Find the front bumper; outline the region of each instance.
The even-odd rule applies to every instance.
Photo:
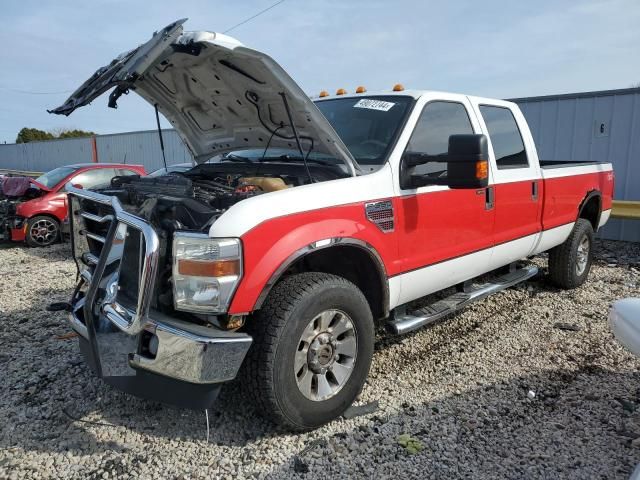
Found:
[[[248,335],[195,324],[170,317],[152,308],[151,296],[157,271],[159,242],[155,231],[146,222],[123,211],[117,199],[84,190],[69,188],[70,224],[72,248],[80,270],[80,282],[73,295],[69,319],[72,328],[79,334],[81,350],[94,372],[108,383],[123,391],[142,397],[190,408],[208,408],[215,399],[222,383],[235,378],[253,339]],[[83,210],[93,203],[104,206],[106,210]],[[102,230],[91,229],[102,224]]]

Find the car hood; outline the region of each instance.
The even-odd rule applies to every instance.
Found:
[[[182,24],[187,20],[183,18],[154,33],[149,41],[132,50],[120,55],[109,64],[99,69],[59,107],[48,112],[69,115],[76,109],[87,104],[108,90],[114,88],[109,97],[109,106],[116,108],[118,97],[133,90],[158,109],[170,121],[192,153],[199,164],[217,154],[245,148],[273,147],[298,149],[295,134],[299,136],[305,155],[311,147],[313,152],[326,154],[343,161],[351,175],[360,169],[347,148],[326,119],[311,100],[281,67],[265,53],[245,47],[234,38],[219,33],[205,32],[183,32]],[[293,120],[294,132],[287,111],[287,107]]]

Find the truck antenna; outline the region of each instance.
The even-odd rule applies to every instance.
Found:
[[[167,170],[167,166],[163,138],[160,123],[158,107],[158,103],[154,104],[157,127],[162,155],[165,171]]]

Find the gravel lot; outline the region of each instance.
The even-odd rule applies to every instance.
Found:
[[[47,303],[68,299],[75,281],[75,267],[64,244],[47,249],[0,248],[0,478],[274,478],[361,477],[432,478],[627,478],[640,459],[640,362],[616,344],[605,321],[612,300],[640,293],[640,244],[605,242],[598,245],[597,262],[586,285],[572,292],[559,291],[545,284],[544,276],[485,300],[440,324],[405,337],[379,339],[369,380],[359,402],[380,402],[375,413],[335,422],[309,434],[294,435],[279,431],[256,415],[235,384],[226,389],[210,414],[211,434],[207,444],[204,412],[179,410],[127,396],[101,384],[81,361],[76,340],[63,337],[69,332],[64,314],[45,312]],[[535,259],[543,267],[546,259]]]

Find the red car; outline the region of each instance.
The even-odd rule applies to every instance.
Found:
[[[112,164],[106,163],[99,164],[89,163],[63,166],[50,171],[35,179],[23,179],[30,184],[18,194],[3,187],[5,197],[0,202],[0,237],[17,241],[25,241],[30,246],[48,246],[59,239],[67,219],[67,195],[63,187],[70,182],[75,186],[87,189],[107,187],[114,176],[139,175],[147,175],[143,165]]]

